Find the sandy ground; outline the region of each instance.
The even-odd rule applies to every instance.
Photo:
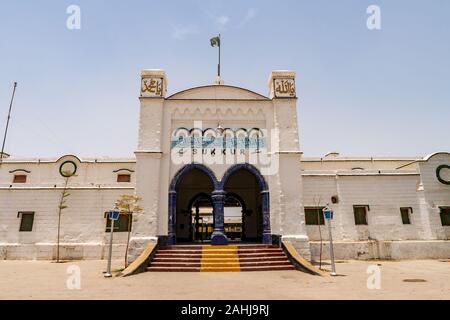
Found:
[[[314,276],[298,271],[289,271],[226,273],[148,273],[127,277],[104,278],[102,274],[106,267],[106,261],[75,261],[57,264],[45,261],[0,261],[0,299],[180,299],[450,299],[450,261],[423,260],[419,261],[344,261],[336,264],[339,277],[322,277]],[[367,271],[368,266],[378,264],[381,271],[381,289],[367,289],[367,280],[370,275]],[[81,289],[68,289],[67,282],[72,283],[69,272],[74,264],[78,266],[81,274]],[[117,268],[121,262],[116,260],[113,265]],[[413,282],[405,282],[404,279],[413,279]],[[425,282],[415,282],[419,279]]]

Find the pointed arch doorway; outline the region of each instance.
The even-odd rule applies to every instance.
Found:
[[[271,244],[270,218],[269,197],[268,184],[257,168],[249,164],[238,164],[231,167],[226,171],[222,179],[219,187],[226,193],[238,198],[243,205],[242,212],[242,241],[247,242],[253,242]]]
[[[169,204],[168,235],[169,243],[189,242],[203,240],[209,241],[213,244],[227,244],[230,240],[271,244],[269,197],[268,185],[258,169],[249,164],[240,164],[230,167],[225,173],[220,183],[216,178],[213,172],[208,168],[200,164],[189,164],[179,170],[172,180],[169,190]]]

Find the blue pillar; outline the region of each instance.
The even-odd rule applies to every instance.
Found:
[[[175,244],[176,242],[176,204],[177,192],[173,190],[169,191],[169,206],[168,227],[168,244]]]
[[[272,244],[271,230],[270,225],[270,208],[269,195],[269,191],[267,190],[263,190],[265,191],[261,191],[262,207],[263,227],[262,238],[262,242],[265,244]]]
[[[224,190],[216,190],[212,192],[212,200],[214,220],[214,229],[211,238],[211,245],[223,245],[228,243],[228,240],[224,232],[224,210],[225,194]]]

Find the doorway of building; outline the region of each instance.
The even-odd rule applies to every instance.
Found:
[[[211,198],[211,194],[214,188],[214,185],[209,176],[203,171],[195,168],[184,173],[180,178],[176,188],[176,217],[175,221],[176,237],[176,242],[199,242],[208,240],[212,232],[213,224],[213,211]]]
[[[238,219],[234,218],[239,222],[233,225],[237,227],[239,224],[239,240],[247,242],[262,242],[262,237],[263,225],[260,187],[259,186],[256,177],[250,172],[244,169],[239,169],[229,176],[224,186],[228,201],[224,204],[231,203],[235,203],[235,207],[239,206],[240,214]],[[225,215],[225,223],[226,221],[226,213]]]
[[[238,195],[231,193],[227,193],[225,198],[224,207],[224,228],[225,234],[229,240],[233,242],[237,242],[242,241],[243,237],[243,229],[244,231],[243,218],[245,205],[242,199]]]
[[[189,209],[191,217],[190,234],[190,238],[192,242],[206,242],[210,241],[214,226],[212,201],[210,195],[204,193],[200,193],[193,198],[190,203]]]

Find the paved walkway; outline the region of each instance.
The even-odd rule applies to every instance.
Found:
[[[424,260],[420,261],[384,261],[378,262],[346,261],[337,264],[338,277],[317,277],[297,271],[202,273],[146,273],[124,278],[103,279],[102,272],[106,265],[106,261],[77,261],[58,264],[45,261],[0,261],[0,299],[450,299],[450,261]],[[367,281],[370,276],[367,272],[369,266],[376,269],[378,263],[381,271],[381,289],[367,289]],[[76,286],[76,280],[66,271],[73,272],[78,269],[74,265],[79,267],[81,274],[81,289],[68,289],[67,284]],[[119,266],[121,262],[115,261],[114,266]],[[375,280],[371,284],[376,285]]]

